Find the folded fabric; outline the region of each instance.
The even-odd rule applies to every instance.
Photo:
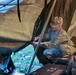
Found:
[[[0,13],[5,13],[12,8],[17,5],[17,0],[0,0]],[[24,0],[19,0],[19,4],[20,3]]]

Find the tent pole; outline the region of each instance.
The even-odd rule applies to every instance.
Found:
[[[31,67],[33,63],[34,59],[39,47],[40,43],[42,39],[47,26],[52,13],[55,6],[57,0],[52,0],[54,1],[51,8],[47,18],[45,23],[43,29],[39,38],[38,45],[37,45],[33,56],[29,67],[27,71],[28,72],[24,74],[26,75],[29,75],[29,73],[31,69]]]

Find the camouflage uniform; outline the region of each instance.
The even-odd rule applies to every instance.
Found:
[[[44,36],[44,40],[45,39],[51,38],[51,40],[49,44],[47,44],[48,49],[45,49],[43,53],[46,57],[50,59],[51,55],[52,56],[56,57],[59,56],[57,57],[65,55],[70,55],[74,53],[75,52],[75,48],[72,46],[74,45],[72,41],[71,41],[63,28],[61,30],[57,31],[55,31],[52,29],[49,30],[48,33],[47,32]],[[52,48],[52,46],[53,46],[53,47]]]

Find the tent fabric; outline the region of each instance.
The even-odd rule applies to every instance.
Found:
[[[7,12],[3,14],[0,14],[0,18],[1,16],[0,21],[0,37],[5,38],[13,39],[16,40],[27,41],[31,40],[33,32],[35,22],[41,12],[41,11],[43,8],[43,6],[39,6],[39,5],[35,3],[28,5],[26,5],[25,1],[21,2],[24,3],[20,5],[20,10],[21,18],[21,22],[19,22],[17,14],[17,6],[16,6]]]
[[[17,5],[17,0],[0,0],[0,13],[5,13],[12,8]],[[24,0],[19,0],[19,4],[20,3]]]

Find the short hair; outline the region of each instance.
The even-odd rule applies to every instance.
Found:
[[[63,24],[63,18],[61,17],[56,16],[57,17],[54,17],[53,21],[49,24],[53,25]]]

